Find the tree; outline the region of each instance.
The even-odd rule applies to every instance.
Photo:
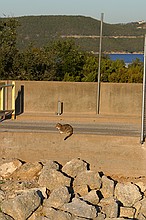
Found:
[[[142,63],[139,59],[135,59],[132,63],[128,65],[127,74],[128,78],[128,82],[131,83],[142,83],[143,81],[143,61]]]
[[[13,64],[14,58],[18,50],[17,51],[16,44],[16,38],[17,34],[16,32],[16,28],[18,25],[18,24],[17,20],[13,18],[9,18],[9,19],[0,20],[0,78],[3,79],[10,79],[14,77],[13,72]]]
[[[93,82],[97,81],[98,66],[98,62],[96,57],[92,55],[87,54],[86,57],[84,65],[83,64],[82,75],[83,75],[82,80],[84,82]]]
[[[56,74],[56,80],[61,81],[81,81],[82,76],[81,73],[84,63],[84,52],[81,52],[74,42],[69,40],[66,41],[60,40],[57,41],[50,44],[46,47],[46,50],[50,55]]]

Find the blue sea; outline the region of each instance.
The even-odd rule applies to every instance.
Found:
[[[109,58],[110,56],[111,60],[115,60],[119,59],[120,60],[124,60],[125,64],[130,64],[131,63],[137,58],[141,61],[143,62],[144,60],[144,54],[109,54]]]

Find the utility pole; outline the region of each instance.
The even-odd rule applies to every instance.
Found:
[[[142,145],[145,140],[145,131],[146,133],[145,128],[146,124],[145,126],[146,121],[145,116],[146,118],[146,93],[145,95],[146,91],[146,36],[145,34],[144,47],[144,64],[143,79],[143,90],[142,105],[142,113],[141,128],[141,134],[140,141]]]
[[[100,37],[99,52],[99,57],[98,72],[98,81],[97,96],[97,114],[99,114],[100,110],[100,74],[101,76],[100,72],[101,60],[102,44],[102,33],[103,21],[104,13],[101,13],[101,20],[100,33]]]

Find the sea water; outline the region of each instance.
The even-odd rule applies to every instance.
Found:
[[[115,61],[115,60],[119,59],[120,60],[124,60],[125,64],[130,64],[131,63],[138,58],[142,63],[144,60],[144,54],[109,54],[110,59]]]

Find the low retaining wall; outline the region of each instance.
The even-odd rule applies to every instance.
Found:
[[[96,114],[97,108],[97,83],[87,82],[56,82],[40,81],[42,82],[34,81],[16,81],[16,105],[17,113],[24,112],[52,113],[56,113],[58,110],[58,101],[62,102],[62,109],[63,113],[68,113],[91,114]],[[101,114],[113,114],[134,115],[141,116],[142,96],[142,84],[102,83],[101,82],[100,111]],[[6,92],[6,101],[8,99],[8,103],[5,104],[9,108],[11,100],[10,91]]]

